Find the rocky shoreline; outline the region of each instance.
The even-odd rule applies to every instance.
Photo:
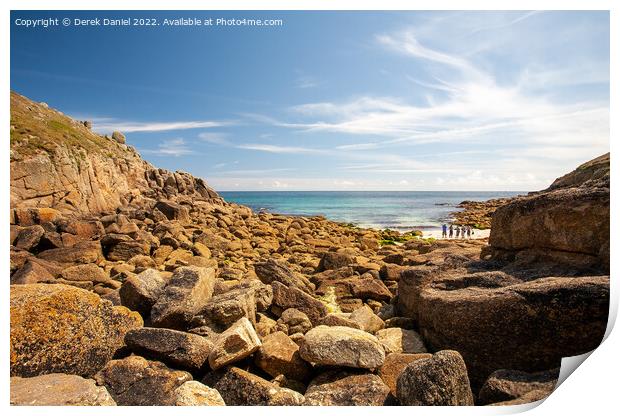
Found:
[[[464,405],[515,404],[541,400],[553,391],[561,358],[595,349],[605,332],[609,295],[609,155],[596,162],[596,174],[584,174],[583,167],[551,189],[494,206],[490,240],[434,240],[351,227],[318,217],[305,218],[253,212],[246,207],[226,202],[202,180],[181,172],[171,172],[148,165],[118,134],[106,138],[91,132],[87,123],[74,121],[40,103],[11,93],[11,405]],[[523,240],[523,226],[530,231]]]
[[[457,207],[463,209],[460,211],[456,211],[450,214],[454,224],[470,226],[476,229],[483,230],[491,228],[491,223],[492,217],[497,209],[512,202],[516,198],[499,198],[485,201],[462,201]]]

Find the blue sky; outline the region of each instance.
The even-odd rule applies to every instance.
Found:
[[[120,129],[147,160],[160,167],[188,172],[206,179],[216,190],[537,190],[548,186],[554,178],[609,150],[609,16],[607,12],[276,12],[11,12],[11,89],[38,101],[43,101],[75,118],[93,121],[95,130],[105,133]],[[282,27],[67,27],[29,29],[15,25],[15,18],[65,17],[124,17],[173,17],[283,19]]]

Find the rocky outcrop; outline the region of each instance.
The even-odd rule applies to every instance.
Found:
[[[558,179],[546,190],[516,199],[497,210],[493,216],[492,227],[489,241],[491,257],[502,260],[516,260],[520,263],[531,264],[553,263],[564,266],[568,272],[585,274],[596,272],[609,272],[610,214],[609,153],[579,167],[575,171]]]
[[[52,373],[76,374],[87,377],[96,373],[111,359],[116,351],[124,345],[123,339],[126,332],[142,326],[143,322],[139,315],[123,307],[113,307],[109,301],[101,300],[99,296],[91,292],[66,285],[27,284],[11,286],[11,328],[10,339],[11,375],[26,377]]]
[[[571,172],[555,180],[545,191],[550,191],[558,189],[579,187],[583,186],[588,187],[599,187],[604,184],[608,184],[610,177],[610,153],[606,153],[581,165]]]
[[[138,203],[145,199],[168,199],[174,196],[183,195],[200,200],[219,201],[219,196],[202,180],[182,172],[171,172],[161,169],[157,169],[142,159],[134,149],[124,144],[125,137],[117,131],[111,139],[98,135],[79,122],[71,119],[61,113],[46,106],[35,103],[16,93],[11,92],[11,149],[10,176],[11,208],[52,208],[64,213],[91,213],[112,210],[130,203]]]
[[[432,349],[452,349],[460,352],[466,363],[474,386],[480,386],[493,371],[500,369],[513,369],[531,372],[545,370],[559,366],[561,358],[585,353],[597,347],[601,341],[606,327],[609,299],[609,276],[604,276],[571,278],[567,277],[552,277],[496,288],[484,288],[471,286],[455,289],[438,284],[432,285],[422,292],[418,312],[421,334]]]

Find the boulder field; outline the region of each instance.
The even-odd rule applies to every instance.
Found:
[[[553,391],[561,358],[595,349],[605,332],[609,298],[609,155],[598,158],[557,181],[547,190],[494,204],[490,240],[431,240],[408,235],[386,240],[385,232],[332,222],[322,217],[295,217],[255,211],[223,200],[205,181],[184,173],[155,168],[141,158],[122,135],[102,136],[91,131],[88,123],[75,121],[48,107],[11,93],[10,357],[11,399],[12,405],[171,405],[213,406],[232,405],[476,405],[514,404],[543,399]]]

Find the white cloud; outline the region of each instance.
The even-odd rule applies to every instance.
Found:
[[[289,184],[288,183],[277,180],[274,180],[272,183],[273,188],[281,189],[282,188],[289,188]]]
[[[327,101],[303,104],[289,108],[293,113],[306,118],[306,122],[289,123],[266,118],[262,119],[274,125],[309,132],[325,131],[355,135],[377,135],[385,140],[337,145],[334,149],[344,151],[363,151],[406,144],[420,144],[434,142],[476,142],[497,145],[503,140],[519,141],[522,146],[563,145],[585,148],[594,154],[607,151],[609,144],[609,109],[607,101],[587,100],[560,103],[552,101],[546,94],[530,94],[531,81],[542,82],[550,75],[534,76],[530,69],[513,83],[498,83],[493,76],[464,58],[426,47],[419,42],[410,30],[398,34],[377,36],[382,45],[415,58],[433,62],[457,70],[449,81],[436,78],[436,83],[430,84],[411,79],[416,83],[440,92],[439,96],[428,95],[427,105],[411,105],[396,97],[359,96],[342,102]],[[527,14],[509,21],[509,26],[535,14]],[[600,69],[594,79],[604,82],[606,73]],[[563,82],[568,82],[574,71],[563,75]]]
[[[157,149],[144,149],[140,151],[148,154],[152,154],[160,156],[170,156],[177,157],[186,155],[194,153],[187,145],[183,138],[177,138],[162,142],[159,144]]]
[[[303,147],[289,146],[282,146],[266,144],[242,144],[242,145],[235,146],[240,149],[252,150],[271,153],[292,154],[312,154],[323,153],[326,151],[319,149],[307,148]]]
[[[231,176],[236,176],[241,177],[246,176],[255,177],[261,175],[270,175],[275,173],[295,171],[291,168],[274,168],[272,169],[239,169],[222,171],[217,173],[218,175]]]
[[[439,51],[423,46],[417,39],[412,31],[406,31],[393,35],[387,35],[383,34],[376,37],[379,43],[397,52],[426,60],[450,66],[473,75],[482,77],[482,74],[472,65],[466,60],[458,56]]]
[[[167,122],[144,122],[122,121],[111,119],[104,119],[107,121],[93,121],[93,130],[102,133],[109,133],[113,131],[120,131],[125,133],[140,132],[156,132],[182,130],[191,129],[220,127],[229,125],[229,122],[209,121],[189,121]]]

